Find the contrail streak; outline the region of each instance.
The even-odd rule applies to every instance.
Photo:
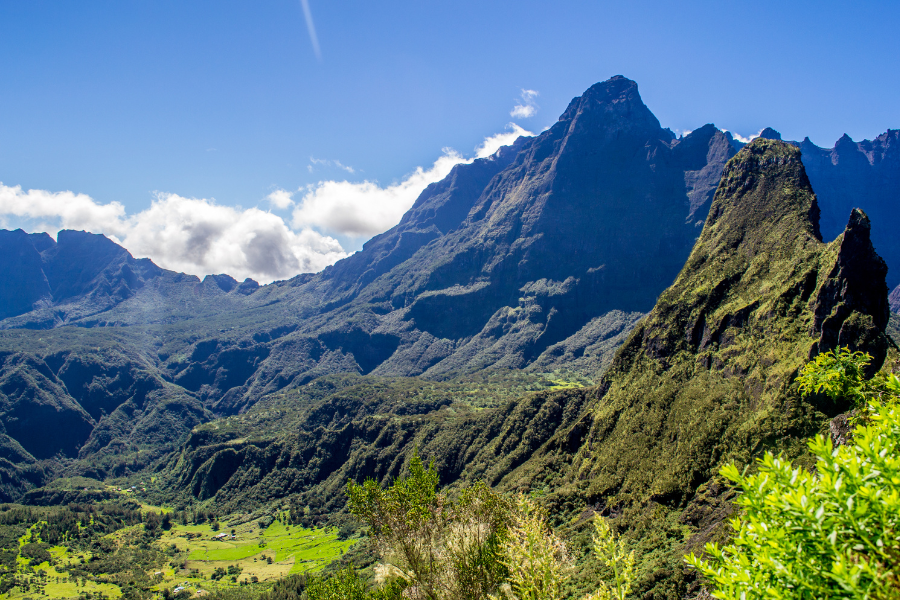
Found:
[[[300,0],[303,9],[308,31],[315,55],[318,61],[321,62],[321,52],[314,24],[310,9],[308,0]]]

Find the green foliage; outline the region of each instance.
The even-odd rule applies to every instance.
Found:
[[[598,515],[594,520],[593,548],[598,559],[613,570],[614,578],[612,584],[603,581],[597,592],[585,598],[585,600],[625,600],[630,592],[634,575],[635,563],[635,551],[627,552],[623,540],[617,538],[604,518]]]
[[[329,576],[311,577],[308,582],[305,592],[305,600],[399,600],[406,583],[396,581],[390,582],[376,590],[368,591],[365,583],[356,573],[353,569],[348,567]]]
[[[342,570],[327,578],[315,578],[306,586],[306,600],[365,600],[367,596],[365,586],[353,569],[348,568]]]
[[[864,378],[865,367],[871,360],[871,356],[861,352],[854,352],[847,348],[841,348],[834,352],[819,353],[813,361],[804,366],[798,378],[799,388],[803,394],[823,393],[834,401],[849,400],[855,405],[863,404],[868,392],[874,391]]]
[[[547,523],[545,512],[523,495],[518,495],[516,503],[515,512],[509,532],[502,546],[501,562],[509,571],[508,579],[500,588],[502,598],[510,600],[556,600],[561,597],[563,585],[568,578],[572,565],[566,544],[552,530]],[[497,596],[491,595],[491,600],[500,600]]]
[[[805,392],[823,391],[837,398],[866,400],[867,415],[854,430],[852,444],[833,448],[831,440],[820,435],[809,442],[810,451],[818,458],[814,474],[769,453],[759,461],[758,474],[741,473],[733,463],[725,467],[721,473],[744,491],[737,501],[744,513],[732,522],[735,533],[734,541],[723,549],[714,544],[707,545],[708,561],[692,554],[686,559],[715,586],[715,596],[722,599],[781,598],[804,599],[846,598],[861,599],[892,598],[900,597],[900,382],[895,375],[881,375],[865,383],[861,378],[868,357],[839,350],[815,361],[805,368],[800,380]]]
[[[411,594],[437,600],[454,600],[479,599],[494,591],[507,574],[500,557],[501,549],[507,534],[511,510],[509,502],[482,483],[467,487],[455,499],[437,490],[438,478],[433,466],[425,467],[416,452],[409,466],[409,475],[396,479],[389,488],[383,489],[371,478],[361,485],[350,481],[347,487],[350,512],[366,523],[388,570],[396,577],[408,581]]]
[[[44,543],[29,543],[22,546],[20,550],[20,554],[23,558],[27,558],[32,566],[38,565],[44,562],[49,562],[52,558],[48,550],[50,546]]]

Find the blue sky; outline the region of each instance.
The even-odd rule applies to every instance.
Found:
[[[710,122],[747,137],[770,125],[792,140],[806,136],[828,148],[845,132],[858,141],[899,126],[900,3],[816,1],[698,2],[308,1],[320,50],[316,56],[300,0],[103,2],[84,0],[77,2],[0,2],[0,73],[3,83],[0,107],[0,226],[47,230],[66,226],[98,230],[168,267],[200,274],[220,268],[266,280],[320,267],[360,247],[367,237],[393,223],[418,186],[439,175],[455,160],[471,159],[487,137],[510,132],[510,122],[536,133],[553,123],[569,101],[594,83],[620,73],[637,81],[644,100],[664,125],[681,132]],[[178,236],[177,226],[215,209],[221,240],[205,247],[204,260],[191,262],[194,249]],[[265,273],[239,256],[266,234],[288,245],[268,257],[281,265]],[[393,196],[378,191],[403,184],[418,167],[424,175]],[[532,106],[533,116],[510,116],[515,105]],[[352,212],[361,206],[358,219],[347,221],[332,214]],[[26,202],[45,207],[40,211],[9,208]],[[301,212],[305,196],[320,191]],[[328,206],[352,196],[340,210]],[[538,92],[524,102],[523,89]]]

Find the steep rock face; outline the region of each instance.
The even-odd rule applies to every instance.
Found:
[[[0,230],[0,281],[4,282],[0,288],[0,320],[31,311],[43,300],[50,298],[50,287],[42,268],[41,255],[32,242],[32,237],[20,229],[15,231]]]
[[[412,257],[421,248],[430,242],[459,228],[491,179],[508,166],[522,148],[530,143],[530,138],[519,138],[514,144],[500,148],[493,156],[476,160],[471,164],[455,166],[446,178],[430,185],[422,192],[411,209],[405,213],[398,225],[366,242],[362,250],[328,268],[323,274],[321,285],[333,303],[340,297],[352,298],[373,281]]]
[[[819,210],[796,149],[784,143],[760,139],[747,146],[726,168],[703,232],[676,282],[661,296],[655,308],[622,347],[604,379],[607,390],[599,400],[579,454],[580,479],[591,482],[591,493],[599,496],[625,491],[648,494],[677,504],[684,501],[724,457],[747,452],[740,440],[757,439],[761,445],[781,447],[818,427],[816,411],[838,412],[847,407],[811,406],[800,400],[792,383],[798,368],[817,353],[843,344],[873,352],[877,369],[884,357],[887,310],[884,263],[872,249],[866,215],[855,210],[844,233],[828,245],[823,243],[817,225]],[[637,431],[653,457],[652,468],[622,477],[622,464],[629,459],[613,441],[621,436],[632,437]],[[682,445],[668,443],[682,438]]]
[[[893,288],[900,284],[900,240],[896,234],[900,226],[900,130],[890,130],[870,141],[855,142],[845,135],[830,149],[818,147],[807,138],[798,144],[803,154],[803,162],[818,197],[822,212],[821,230],[824,238],[829,241],[841,233],[848,212],[853,208],[862,208],[872,220],[872,241],[877,251],[885,260],[890,269],[887,278],[888,286]]]
[[[129,297],[144,284],[144,280],[161,275],[162,270],[147,259],[135,260],[127,251],[104,236],[80,231],[63,230],[59,232],[56,243],[41,253],[45,271],[54,301],[58,302],[75,297],[89,295],[104,308],[111,304]]]
[[[641,101],[635,82],[618,77],[594,86],[573,101],[557,123],[539,137],[518,142],[514,159],[491,179],[478,196],[468,195],[471,206],[464,220],[427,243],[398,267],[376,279],[359,294],[359,301],[387,304],[391,317],[371,320],[372,325],[396,331],[402,340],[394,354],[373,372],[384,374],[443,376],[487,366],[525,367],[551,346],[577,333],[591,321],[613,310],[646,311],[680,268],[698,232],[696,219],[704,213],[724,163],[734,152],[725,136],[710,125],[675,141]],[[426,214],[424,202],[407,217]]]

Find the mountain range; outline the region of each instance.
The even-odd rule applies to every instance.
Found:
[[[597,385],[531,392],[483,406],[498,381],[479,381],[477,394],[457,380],[436,383],[420,378],[333,376],[263,399],[244,413],[198,426],[180,449],[156,467],[149,495],[183,507],[199,501],[225,512],[251,512],[273,502],[291,510],[292,520],[307,525],[341,522],[346,481],[372,477],[384,484],[401,474],[403,466],[417,451],[431,460],[443,484],[454,486],[482,480],[499,490],[525,492],[539,498],[566,537],[588,547],[591,515],[609,516],[639,555],[637,598],[681,598],[699,584],[681,562],[682,554],[724,534],[734,492],[717,477],[718,468],[729,460],[744,465],[767,449],[802,463],[809,460],[805,439],[829,428],[833,418],[851,408],[822,396],[801,397],[793,380],[800,368],[818,353],[844,346],[871,353],[875,370],[884,362],[892,345],[884,333],[889,317],[885,264],[872,247],[869,220],[861,210],[851,212],[845,231],[829,244],[822,240],[817,202],[795,146],[759,138],[728,162],[701,234],[680,273],[627,338]],[[595,575],[603,570],[586,552],[579,560],[575,597],[596,586]]]
[[[600,374],[617,347],[682,267],[700,231],[725,164],[743,144],[709,124],[678,139],[642,103],[635,82],[617,76],[592,87],[572,102],[554,126],[534,138],[522,138],[490,157],[455,167],[445,179],[429,186],[395,228],[368,241],[363,250],[319,273],[261,287],[250,279],[240,283],[225,274],[198,278],[161,269],[145,258],[138,260],[103,236],[63,230],[55,241],[46,234],[1,231],[0,339],[0,409],[9,459],[18,464],[54,457],[117,457],[117,464],[93,459],[93,469],[118,473],[143,465],[210,415],[241,412],[267,394],[334,372],[442,378],[493,368],[576,371],[592,377]],[[845,136],[828,152],[805,140],[798,145],[823,209],[822,226],[826,240],[838,234],[837,224],[857,204],[878,217],[873,233],[875,245],[900,274],[900,252],[890,234],[900,168],[897,131],[890,130],[872,142],[853,143]],[[68,423],[65,436],[46,435],[45,423]],[[780,138],[771,128],[761,137]]]
[[[821,352],[845,345],[874,355],[873,369],[898,357],[888,333],[891,307],[900,308],[900,247],[896,242],[900,131],[890,130],[872,141],[854,142],[844,135],[830,151],[804,141],[785,142],[770,128],[748,145],[710,124],[679,138],[663,127],[642,101],[635,82],[619,76],[593,86],[572,101],[553,127],[455,169],[425,189],[397,226],[367,242],[362,250],[322,271],[263,286],[221,274],[200,278],[159,268],[100,235],[62,230],[57,237],[0,230],[0,501],[56,502],[69,497],[41,487],[58,476],[127,477],[153,469],[148,498],[178,506],[202,504],[234,512],[285,501],[305,525],[344,519],[342,489],[348,479],[396,477],[416,449],[433,460],[444,484],[455,485],[482,479],[502,490],[534,493],[572,536],[587,536],[582,526],[594,512],[614,517],[641,547],[639,591],[644,598],[681,596],[696,583],[680,565],[680,554],[720,535],[732,494],[715,476],[724,460],[747,462],[768,448],[805,461],[804,438],[827,429],[832,418],[847,410],[820,397],[801,398],[792,380],[804,363]]]
[[[161,269],[147,259],[137,259],[104,236],[65,230],[57,236],[0,231],[0,274],[0,409],[5,470],[32,469],[55,457],[82,459],[82,468],[98,476],[131,472],[159,458],[199,422],[246,410],[264,396],[334,373],[447,379],[490,369],[524,369],[539,373],[567,371],[594,378],[602,373],[619,345],[680,271],[701,231],[725,165],[743,145],[710,124],[679,138],[663,127],[643,103],[633,80],[615,76],[574,99],[555,125],[536,137],[522,138],[487,158],[456,166],[445,179],[428,187],[396,227],[368,241],[361,251],[320,272],[264,286],[218,274],[201,279]],[[815,147],[808,139],[798,143],[809,178],[818,194],[824,240],[838,235],[852,208],[859,206],[873,216],[872,241],[894,273],[900,273],[900,251],[893,238],[900,160],[897,130],[890,130],[875,140],[855,143],[845,136],[830,151]],[[45,476],[13,477],[8,497],[14,497]],[[49,434],[47,423],[66,424],[63,435]],[[775,130],[765,130],[762,138],[780,138]]]

